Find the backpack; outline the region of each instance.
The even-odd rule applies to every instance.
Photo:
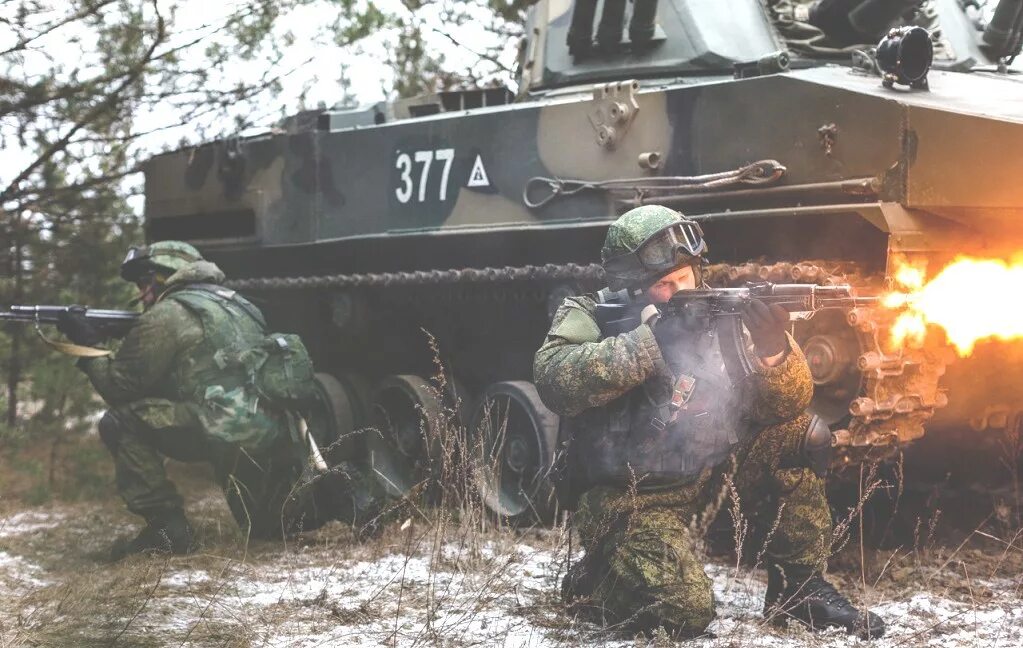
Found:
[[[314,369],[312,360],[299,335],[286,333],[269,333],[256,345],[239,352],[238,359],[249,375],[251,384],[260,395],[272,403],[287,406],[297,406],[307,402],[315,397]]]
[[[288,333],[266,333],[265,321],[259,309],[235,291],[213,284],[191,284],[168,296],[183,304],[202,319],[207,331],[218,330],[217,339],[210,340],[215,346],[214,361],[221,369],[233,372],[261,398],[271,404],[285,408],[301,407],[316,396],[313,362],[299,335]],[[237,336],[237,328],[232,332],[229,327],[217,327],[214,319],[221,319],[227,312],[232,317],[240,316],[240,311],[250,317],[262,333],[261,338],[250,335],[242,342]]]

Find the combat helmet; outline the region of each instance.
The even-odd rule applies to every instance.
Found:
[[[204,260],[196,248],[187,243],[179,241],[160,241],[147,246],[130,248],[120,268],[121,278],[131,282],[136,282],[142,277],[149,273],[162,271],[170,275],[192,263]]]
[[[644,289],[668,273],[687,265],[692,265],[699,269],[707,249],[702,230],[698,223],[667,207],[656,205],[645,205],[630,210],[617,219],[609,228],[601,253],[602,261],[610,290]]]

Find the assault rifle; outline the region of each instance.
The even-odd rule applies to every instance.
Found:
[[[96,309],[78,306],[26,305],[12,305],[6,311],[0,310],[0,321],[10,321],[43,324],[57,324],[61,314],[80,309],[85,318],[92,323],[108,338],[117,338],[124,337],[135,323],[140,313],[132,311]]]
[[[737,288],[699,289],[678,291],[667,303],[657,305],[661,319],[680,318],[684,328],[695,330],[717,330],[725,362],[731,376],[748,375],[754,370],[740,316],[743,306],[755,298],[767,304],[775,304],[804,319],[823,309],[848,309],[877,305],[880,297],[857,297],[850,285],[778,284],[763,281]],[[625,291],[619,293],[601,294],[603,302],[596,305],[596,319],[604,335],[615,335],[635,329],[640,323],[640,314],[645,304],[632,301]]]
[[[756,298],[766,304],[777,304],[789,312],[802,315],[811,314],[824,309],[846,309],[876,305],[880,298],[855,296],[850,285],[781,284],[763,283],[748,283],[745,287],[684,290],[677,293],[666,303],[657,306],[662,319],[674,317],[681,318],[693,328],[708,328],[715,319],[726,318],[737,320],[744,305]],[[604,335],[614,335],[634,329],[640,324],[640,312],[646,304],[631,301],[624,292],[611,294],[611,298],[597,305],[597,318]]]

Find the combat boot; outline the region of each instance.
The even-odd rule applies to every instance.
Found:
[[[193,537],[193,531],[181,508],[156,510],[145,515],[146,525],[135,538],[129,541],[116,543],[111,552],[112,559],[116,561],[130,555],[143,553],[184,555],[192,552],[196,549]]]
[[[339,461],[326,472],[316,475],[311,482],[315,508],[325,520],[337,520],[352,526],[358,538],[364,540],[378,536],[387,522],[392,520],[397,507],[377,480],[372,477],[368,468],[350,461]]]
[[[813,630],[820,630],[830,627],[840,627],[865,639],[883,637],[886,626],[881,618],[868,610],[859,610],[832,585],[823,578],[821,572],[807,566],[770,564],[768,568],[768,586],[763,615],[777,625],[785,625],[790,618],[796,620]]]
[[[588,599],[593,593],[595,587],[593,570],[584,557],[570,565],[562,581],[561,588],[562,600],[568,604]]]

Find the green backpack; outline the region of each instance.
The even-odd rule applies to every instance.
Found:
[[[253,386],[262,397],[276,404],[287,405],[301,405],[315,397],[313,361],[299,335],[284,333],[269,333],[257,345],[241,351],[238,358],[249,374]]]
[[[207,331],[216,331],[212,342],[217,348],[213,359],[221,370],[233,371],[261,397],[270,403],[284,408],[301,407],[316,397],[313,362],[299,335],[287,333],[266,333],[265,321],[259,309],[235,291],[214,284],[192,284],[168,296],[187,307],[201,318]],[[225,311],[236,317],[243,313],[252,319],[262,333],[261,338],[251,335],[239,335],[239,330],[217,325],[216,321],[223,317]]]

